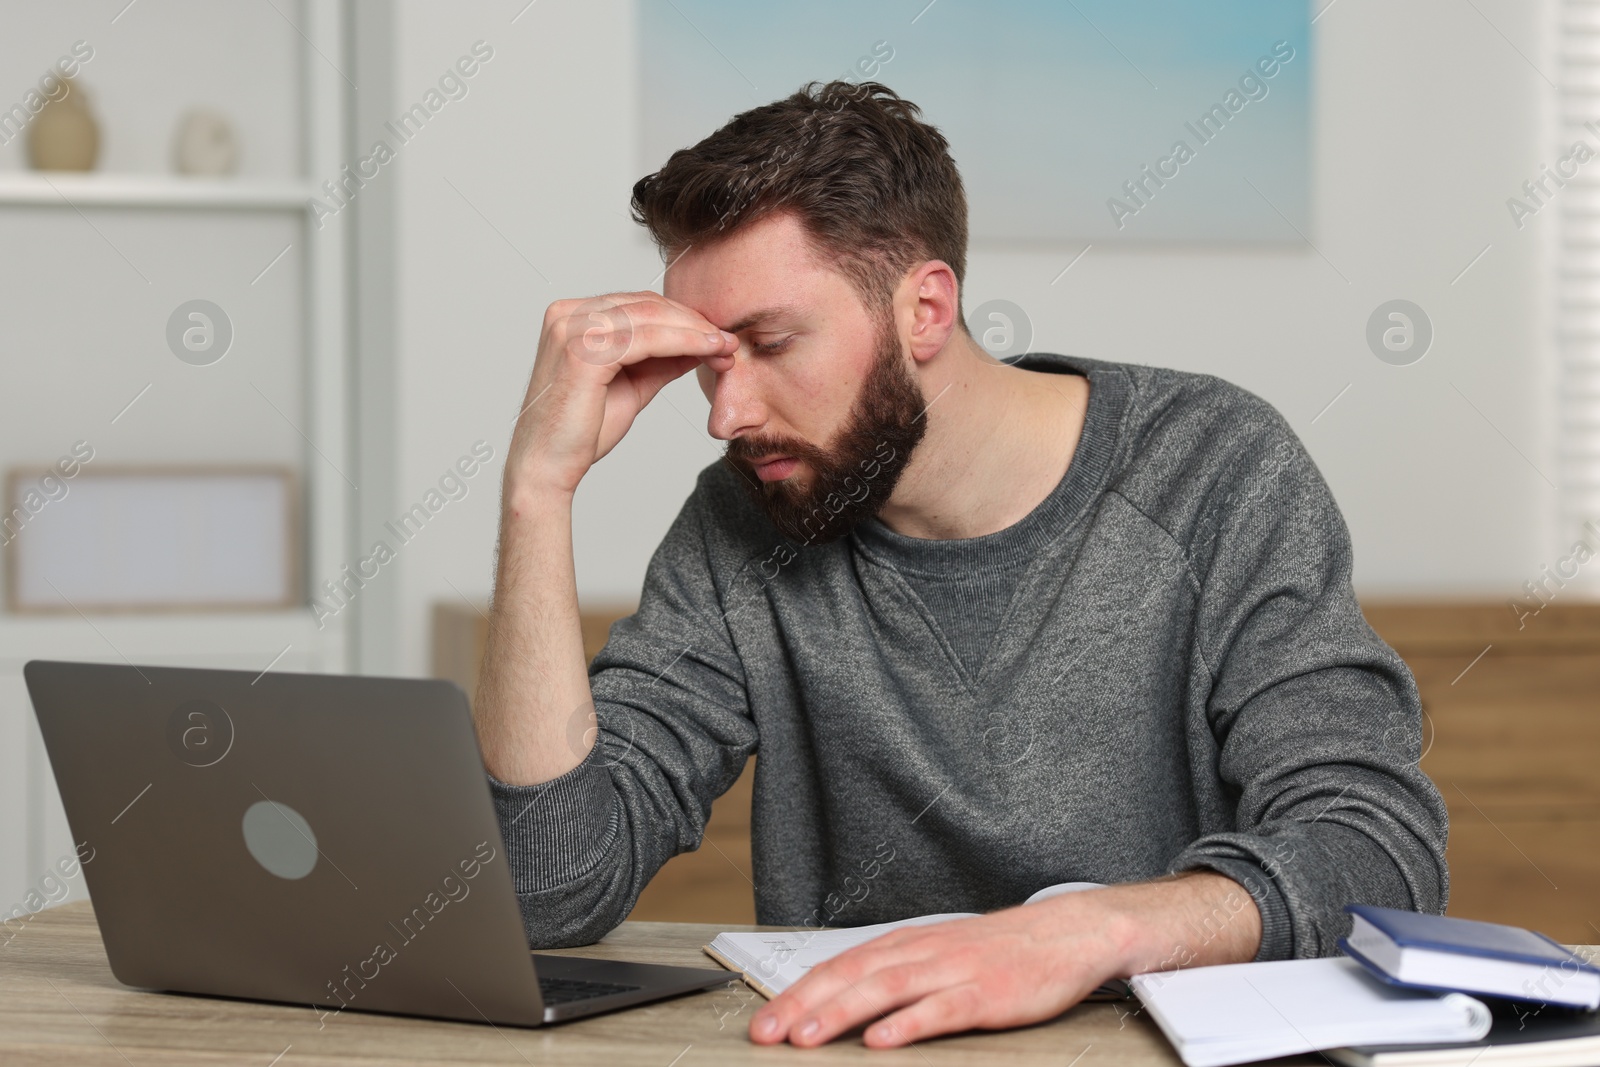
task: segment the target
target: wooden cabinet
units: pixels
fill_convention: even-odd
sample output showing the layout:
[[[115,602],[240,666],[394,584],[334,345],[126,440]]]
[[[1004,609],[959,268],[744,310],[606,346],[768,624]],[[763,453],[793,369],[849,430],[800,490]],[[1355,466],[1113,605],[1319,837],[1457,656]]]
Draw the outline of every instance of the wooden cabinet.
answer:
[[[1586,943],[1600,938],[1600,807],[1600,605],[1554,604],[1520,622],[1508,602],[1462,604],[1370,602],[1363,606],[1370,624],[1409,664],[1417,680],[1425,712],[1423,768],[1438,786],[1449,808],[1450,915],[1529,926],[1567,943]]]

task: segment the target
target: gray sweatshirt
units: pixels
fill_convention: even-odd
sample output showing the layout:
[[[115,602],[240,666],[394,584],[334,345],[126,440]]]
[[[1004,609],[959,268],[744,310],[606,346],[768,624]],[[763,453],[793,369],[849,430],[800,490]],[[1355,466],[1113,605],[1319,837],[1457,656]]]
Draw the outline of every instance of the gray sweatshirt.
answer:
[[[557,780],[525,787],[489,779],[531,947],[593,943],[622,921],[663,862],[700,845],[710,807],[759,751],[751,816],[757,920],[774,925],[857,926],[930,913],[998,910],[1058,881],[1128,882],[1201,867],[1225,874],[1247,889],[1262,914],[1261,960],[1330,955],[1349,924],[1343,905],[1358,902],[1440,913],[1447,902],[1446,808],[1419,766],[1422,710],[1411,672],[1366,623],[1352,591],[1349,532],[1324,480],[1286,421],[1263,399],[1210,375],[1036,353],[1021,365],[1089,379],[1086,425],[1062,483],[1021,522],[989,536],[947,541],[905,538],[872,519],[827,546],[786,543],[724,464],[708,466],[650,562],[637,613],[616,623],[590,671],[600,733],[586,761]],[[961,595],[934,595],[942,576],[958,591],[988,573],[1006,605],[972,612],[994,630],[976,642],[962,628]]]

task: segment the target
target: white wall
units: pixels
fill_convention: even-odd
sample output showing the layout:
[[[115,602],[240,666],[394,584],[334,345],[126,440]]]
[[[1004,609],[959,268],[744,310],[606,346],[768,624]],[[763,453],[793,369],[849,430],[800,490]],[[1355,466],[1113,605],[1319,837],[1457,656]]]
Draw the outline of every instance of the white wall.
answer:
[[[1418,0],[1405,4],[1341,0],[1316,22],[1313,251],[1096,247],[1052,285],[1079,246],[1044,253],[979,246],[970,252],[966,306],[1005,296],[1030,312],[1039,349],[1218,373],[1272,400],[1302,435],[1342,503],[1354,537],[1361,594],[1510,597],[1555,554],[1554,492],[1530,461],[1554,480],[1553,363],[1544,276],[1552,211],[1517,233],[1504,204],[1553,154],[1545,140],[1551,89],[1519,51],[1555,74],[1543,28],[1547,0]],[[637,159],[633,0],[542,1],[517,14],[524,0],[400,7],[393,94],[409,104],[480,37],[496,49],[463,100],[450,103],[390,168],[397,206],[397,493],[409,506],[479,437],[503,454],[531,363],[543,308],[553,299],[650,285],[661,265],[626,215],[631,184],[647,170]],[[580,490],[576,531],[580,593],[591,600],[632,600],[650,553],[717,445],[704,434],[705,402],[688,379],[670,387]],[[438,598],[487,597],[497,510],[498,464],[402,551],[396,572],[399,649],[395,670],[427,671],[428,607]],[[1431,314],[1437,338],[1423,361],[1402,369],[1379,362],[1364,344],[1365,321],[1377,304],[1403,296]],[[859,42],[841,42],[839,70],[853,61]],[[1486,244],[1491,250],[1454,282]]]

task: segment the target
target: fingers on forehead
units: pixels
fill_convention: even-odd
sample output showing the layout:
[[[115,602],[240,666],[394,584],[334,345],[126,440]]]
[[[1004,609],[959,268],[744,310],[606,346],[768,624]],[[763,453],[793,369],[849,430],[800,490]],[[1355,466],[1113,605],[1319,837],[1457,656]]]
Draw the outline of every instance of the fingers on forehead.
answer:
[[[709,319],[698,309],[653,291],[646,291],[636,294],[629,294],[651,302],[668,306],[697,317],[706,323],[710,323]]]
[[[669,307],[697,314],[693,309],[654,290],[640,290],[605,294],[591,299],[598,306],[612,307],[621,306],[633,307],[640,306]]]
[[[579,313],[592,311],[607,315],[623,315],[631,322],[648,323],[683,323],[687,317],[695,328],[716,327],[701,312],[654,292],[644,291],[635,293],[620,293],[594,298],[594,302],[586,302],[575,310]]]

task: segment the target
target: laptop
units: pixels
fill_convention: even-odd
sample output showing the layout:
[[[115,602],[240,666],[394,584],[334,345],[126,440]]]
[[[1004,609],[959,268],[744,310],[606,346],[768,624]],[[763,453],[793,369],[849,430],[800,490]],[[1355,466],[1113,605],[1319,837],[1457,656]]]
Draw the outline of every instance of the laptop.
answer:
[[[727,971],[530,953],[465,694],[456,684],[441,681],[42,661],[30,661],[23,672],[66,812],[113,975],[130,987],[306,1005],[325,1019],[348,1009],[536,1027],[723,985],[735,977]],[[525,818],[543,817],[536,803]]]

